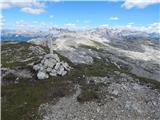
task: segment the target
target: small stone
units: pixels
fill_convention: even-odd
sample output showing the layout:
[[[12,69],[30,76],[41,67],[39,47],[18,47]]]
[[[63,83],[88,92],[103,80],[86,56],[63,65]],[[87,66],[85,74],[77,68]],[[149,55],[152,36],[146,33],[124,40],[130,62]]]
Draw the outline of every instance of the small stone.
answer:
[[[57,76],[57,73],[54,73],[52,72],[48,74],[51,76]]]
[[[36,72],[37,71],[40,69],[41,65],[39,64],[35,65],[34,64],[33,68]]]
[[[97,108],[97,112],[100,112],[100,108]]]
[[[59,69],[60,65],[60,63],[56,63],[54,70],[55,68],[55,70]]]
[[[49,66],[46,71],[49,72],[53,71],[52,70],[51,66],[50,68]]]
[[[39,71],[37,75],[38,79],[47,79],[49,77],[47,73],[40,71]]]
[[[68,64],[66,63],[62,63],[63,67],[67,70],[69,71],[70,69]]]
[[[41,66],[39,70],[42,71],[44,71],[45,67],[44,69],[44,66]]]
[[[45,60],[45,59],[44,58],[41,62],[43,65]]]
[[[67,74],[67,71],[63,71],[61,75],[63,76]]]
[[[117,90],[113,90],[112,94],[114,95],[118,95],[119,92]]]
[[[58,70],[57,69],[57,74],[62,75],[62,74],[64,70],[64,68],[61,64]]]

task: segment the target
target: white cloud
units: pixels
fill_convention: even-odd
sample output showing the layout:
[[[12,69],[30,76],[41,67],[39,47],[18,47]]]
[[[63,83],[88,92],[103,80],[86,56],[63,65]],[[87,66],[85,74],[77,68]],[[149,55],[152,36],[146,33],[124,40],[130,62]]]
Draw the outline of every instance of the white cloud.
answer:
[[[21,11],[32,14],[37,14],[37,15],[45,12],[45,10],[43,9],[38,8],[36,9],[28,7],[25,7],[21,9]]]
[[[36,5],[36,1],[34,0],[9,0],[5,1],[7,0],[2,0],[0,3],[0,7],[1,9],[5,9],[13,7],[23,7],[30,6],[34,4]]]
[[[0,15],[0,29],[5,25],[4,22],[5,24],[5,19],[3,15],[1,13]]]
[[[124,8],[130,9],[134,7],[143,8],[144,8],[150,5],[160,3],[160,0],[126,0],[122,5],[122,7],[126,7]]]
[[[132,22],[129,23],[125,26],[128,27],[128,28],[133,26],[136,25]]]
[[[99,26],[101,27],[99,28],[105,28],[110,26],[107,24],[103,24]]]
[[[68,23],[62,26],[58,26],[58,27],[65,28],[71,30],[80,30],[89,29],[91,26],[88,25],[82,26],[78,24],[72,23]]]
[[[8,0],[6,3],[6,0],[2,0],[0,3],[0,8],[2,9],[6,9],[14,7],[18,7],[21,8],[21,11],[32,14],[40,14],[45,12],[45,6],[44,2],[40,2],[35,0]]]
[[[22,20],[15,21],[17,22],[13,25],[11,26],[6,26],[6,29],[15,29],[19,31],[24,31],[22,30],[27,31],[37,31],[41,30],[46,31],[48,30],[50,26],[53,26],[53,24],[47,22],[35,21],[27,21],[22,19]]]
[[[0,16],[0,21],[4,21],[4,17],[1,13]]]
[[[61,0],[50,0],[48,1],[55,2],[61,2]]]
[[[118,20],[119,18],[120,17],[113,16],[108,18],[110,19],[108,20]]]
[[[148,31],[156,32],[160,33],[160,22],[157,22],[153,23],[149,26],[147,27]]]
[[[71,23],[68,23],[64,25],[68,26],[75,26],[77,24]]]
[[[143,25],[137,25],[133,23],[128,23],[127,25],[123,26],[115,26],[115,27],[124,29],[124,28],[132,30],[141,31],[150,33],[155,32],[156,33],[160,33],[160,22],[156,22],[145,26]]]
[[[18,29],[25,29],[25,28],[29,27],[29,23],[27,21],[23,20],[18,20],[17,22],[16,20],[15,28]],[[26,27],[26,26],[27,26],[28,27]]]
[[[52,15],[49,16],[50,18],[54,18],[54,16]]]

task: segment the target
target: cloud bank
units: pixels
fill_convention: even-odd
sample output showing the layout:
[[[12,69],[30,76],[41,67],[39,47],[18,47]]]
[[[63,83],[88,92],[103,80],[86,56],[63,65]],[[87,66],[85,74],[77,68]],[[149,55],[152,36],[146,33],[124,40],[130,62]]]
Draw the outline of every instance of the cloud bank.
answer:
[[[140,8],[144,8],[150,5],[151,5],[155,4],[160,3],[160,0],[125,0],[123,4],[122,3],[122,7],[125,7],[126,9],[130,9],[135,7]]]

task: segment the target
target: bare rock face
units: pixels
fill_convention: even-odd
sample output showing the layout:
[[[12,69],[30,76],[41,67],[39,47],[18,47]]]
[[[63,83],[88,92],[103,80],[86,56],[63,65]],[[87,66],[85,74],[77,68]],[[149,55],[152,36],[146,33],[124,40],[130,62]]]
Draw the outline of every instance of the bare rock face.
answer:
[[[57,54],[48,54],[46,55],[45,55],[43,59],[42,59],[40,63],[33,66],[33,69],[38,72],[37,75],[38,79],[46,79],[50,77],[48,76],[58,76],[56,75],[62,76],[66,75],[69,70],[70,72],[71,67],[68,64],[68,63],[61,61],[60,60]]]

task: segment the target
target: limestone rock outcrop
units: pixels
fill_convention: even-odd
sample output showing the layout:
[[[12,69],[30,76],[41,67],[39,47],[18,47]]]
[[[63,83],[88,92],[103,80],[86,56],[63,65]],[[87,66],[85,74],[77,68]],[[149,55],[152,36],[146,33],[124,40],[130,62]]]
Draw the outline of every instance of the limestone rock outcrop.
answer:
[[[70,72],[71,67],[68,64],[68,63],[61,61],[60,60],[57,54],[46,54],[39,64],[34,65],[33,68],[34,70],[38,72],[37,74],[37,78],[40,79],[46,79],[50,77],[48,76],[62,76],[66,75],[69,70]]]

